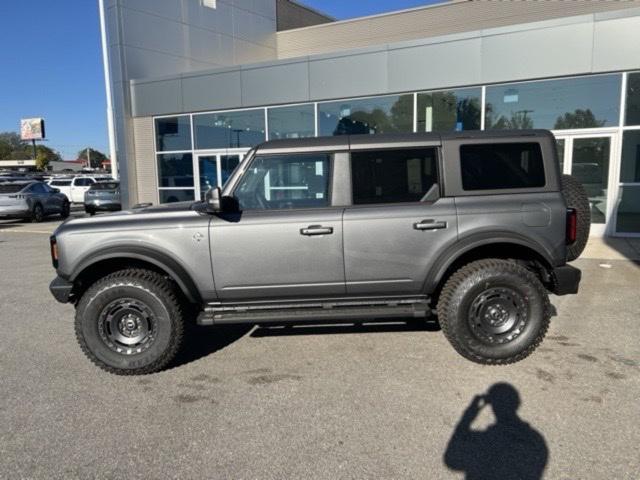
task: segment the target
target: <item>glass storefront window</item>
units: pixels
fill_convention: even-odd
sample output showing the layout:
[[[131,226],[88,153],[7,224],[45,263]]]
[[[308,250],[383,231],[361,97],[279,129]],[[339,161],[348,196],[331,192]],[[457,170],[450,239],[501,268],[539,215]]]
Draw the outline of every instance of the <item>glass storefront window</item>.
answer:
[[[556,148],[559,161],[560,168],[560,172],[562,173],[564,168],[564,161],[565,139],[556,139]]]
[[[157,157],[159,184],[160,187],[194,187],[194,181],[192,153],[186,153],[184,154],[159,154]]]
[[[286,139],[315,137],[315,107],[312,103],[305,105],[298,105],[290,107],[268,108],[268,117],[269,139]]]
[[[196,149],[239,148],[249,148],[265,141],[265,115],[263,109],[194,115],[193,119],[194,125]]]
[[[192,150],[191,137],[191,125],[189,116],[179,116],[177,117],[161,118],[155,120],[156,145],[156,151],[173,151]]]
[[[640,185],[628,185],[620,187],[620,200],[617,211],[617,223],[616,228],[618,233],[640,233]]]
[[[159,192],[160,203],[172,203],[188,201],[195,201],[195,191],[192,189],[160,189]]]
[[[600,137],[598,138],[577,138],[573,140],[572,165],[572,175],[583,184],[588,194],[591,207],[591,223],[605,223],[606,219],[609,170],[610,146],[610,137]]]
[[[479,130],[481,126],[481,88],[476,88],[426,93],[418,93],[417,98],[417,132],[446,131]]]
[[[620,181],[624,183],[640,183],[640,130],[630,130],[624,132],[623,136],[622,153],[620,175]]]
[[[486,88],[486,112],[485,125],[486,129],[520,129],[529,128],[564,129],[594,128],[616,126],[619,122],[619,103],[621,83],[621,74],[595,76],[491,86]]]
[[[406,95],[377,97],[372,98],[345,100],[318,104],[319,135],[324,136],[352,134],[369,134],[413,132],[413,94]]]
[[[627,81],[626,104],[625,121],[625,125],[640,125],[640,72],[636,72],[628,74]]]

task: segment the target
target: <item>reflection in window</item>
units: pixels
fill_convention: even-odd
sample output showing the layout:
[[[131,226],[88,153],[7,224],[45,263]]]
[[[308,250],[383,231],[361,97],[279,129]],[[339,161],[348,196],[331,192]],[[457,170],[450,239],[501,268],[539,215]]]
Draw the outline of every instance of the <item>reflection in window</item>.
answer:
[[[623,137],[622,155],[621,164],[620,181],[626,183],[631,183],[640,182],[640,131],[636,130],[625,131]]]
[[[556,139],[556,148],[559,161],[560,172],[562,173],[564,169],[564,161],[565,139]]]
[[[399,96],[389,96],[355,100],[345,100],[336,102],[320,103],[318,109],[319,135],[323,136],[352,134],[369,134],[413,132],[413,95],[401,95]]]
[[[620,188],[620,200],[617,211],[617,220],[616,231],[622,233],[640,233],[640,185],[636,186],[627,185]]]
[[[640,72],[636,72],[628,74],[627,82],[626,105],[625,125],[640,125]]]
[[[194,182],[192,154],[158,154],[158,165],[159,187],[194,187]]]
[[[188,201],[195,201],[195,191],[192,189],[172,189],[166,190],[160,189],[159,191],[160,203],[172,203]]]
[[[486,144],[466,145],[460,146],[460,158],[463,188],[465,190],[491,190],[517,188],[528,188],[543,187],[545,183],[543,160],[540,145],[536,143],[504,143],[502,144]]]
[[[286,139],[315,137],[315,108],[313,104],[308,104],[289,107],[271,108],[268,109],[268,117],[269,139]]]
[[[249,209],[278,209],[311,208],[325,207],[329,205],[330,156],[326,154],[290,154],[292,155],[262,156],[255,159],[242,177],[234,193],[242,210]]]
[[[156,146],[156,151],[172,151],[191,150],[191,128],[189,116],[178,116],[180,117],[161,118],[155,120]]]
[[[231,148],[243,148],[252,147],[265,141],[265,117],[263,109],[197,115],[193,116],[195,135],[196,149]]]
[[[417,97],[417,132],[446,131],[479,130],[481,126],[481,88],[475,88],[427,93],[419,93]]]
[[[572,175],[583,184],[588,195],[591,207],[591,223],[605,223],[606,218],[608,182],[609,175],[610,137],[602,138],[577,138],[573,140],[572,167]]]
[[[437,181],[436,150],[431,148],[416,150],[411,149],[380,151],[352,152],[351,158],[353,199],[353,204],[399,203],[419,202],[429,190]]]
[[[531,128],[564,129],[593,128],[615,126],[619,121],[619,105],[621,78],[619,74],[595,76],[494,86],[486,87],[486,111],[485,128],[490,129],[520,129]]]

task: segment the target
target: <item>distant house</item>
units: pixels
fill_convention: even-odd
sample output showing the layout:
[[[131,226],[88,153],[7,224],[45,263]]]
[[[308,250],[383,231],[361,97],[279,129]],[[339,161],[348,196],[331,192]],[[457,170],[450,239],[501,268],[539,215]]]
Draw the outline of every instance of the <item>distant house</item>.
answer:
[[[79,172],[86,166],[86,161],[81,159],[74,160],[56,161],[51,161],[48,166],[48,170],[55,172],[62,172],[66,171]]]

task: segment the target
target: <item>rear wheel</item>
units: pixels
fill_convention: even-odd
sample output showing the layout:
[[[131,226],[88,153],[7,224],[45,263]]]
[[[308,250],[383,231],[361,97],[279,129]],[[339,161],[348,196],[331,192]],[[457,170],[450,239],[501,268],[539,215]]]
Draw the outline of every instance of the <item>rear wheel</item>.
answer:
[[[586,191],[580,182],[570,175],[562,175],[561,180],[562,187],[562,192],[568,207],[576,210],[577,218],[577,230],[576,241],[567,247],[567,260],[572,261],[578,258],[581,254],[586,246],[590,234],[591,218],[591,213],[589,199]]]
[[[480,364],[507,364],[519,361],[530,355],[541,342],[548,328],[551,315],[551,308],[546,290],[537,277],[527,269],[511,261],[496,259],[487,259],[471,263],[461,268],[450,277],[443,288],[437,307],[438,318],[444,334],[455,349],[466,358]]]
[[[44,217],[44,210],[41,204],[35,204],[32,210],[31,220],[35,223],[39,223],[43,221]]]
[[[175,357],[183,338],[183,311],[172,283],[157,273],[139,269],[128,269],[113,273],[95,283],[84,293],[77,306],[75,324],[76,335],[82,349],[89,359],[100,368],[114,374],[123,375],[135,375],[152,373],[161,370]]]

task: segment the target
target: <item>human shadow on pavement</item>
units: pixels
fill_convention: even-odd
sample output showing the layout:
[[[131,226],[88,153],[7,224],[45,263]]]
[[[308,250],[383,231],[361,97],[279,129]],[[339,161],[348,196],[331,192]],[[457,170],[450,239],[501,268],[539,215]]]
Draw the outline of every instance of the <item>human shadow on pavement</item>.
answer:
[[[491,479],[496,480],[538,480],[542,478],[548,460],[549,452],[545,439],[541,434],[518,416],[517,411],[520,405],[520,397],[517,390],[509,383],[497,383],[490,387],[486,395],[477,395],[466,409],[449,442],[443,460],[446,466],[452,470],[465,473],[467,480]],[[471,425],[486,405],[491,405],[496,422],[485,430],[472,430]]]

